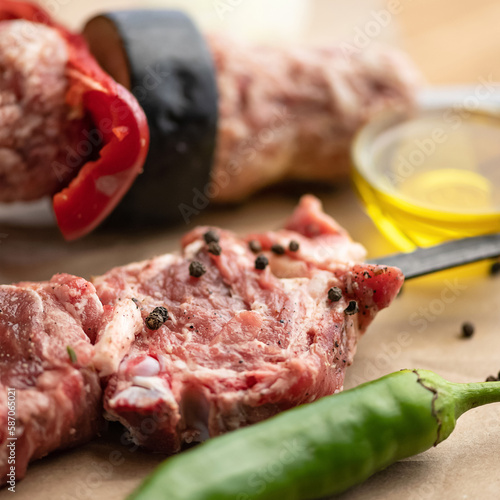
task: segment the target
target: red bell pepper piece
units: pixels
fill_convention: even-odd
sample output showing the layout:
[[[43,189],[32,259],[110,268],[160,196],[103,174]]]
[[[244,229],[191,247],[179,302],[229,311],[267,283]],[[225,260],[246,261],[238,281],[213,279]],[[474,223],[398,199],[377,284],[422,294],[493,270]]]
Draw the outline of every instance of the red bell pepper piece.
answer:
[[[66,99],[68,105],[84,114],[89,114],[99,134],[102,144],[98,159],[84,164],[69,185],[53,197],[53,207],[59,228],[66,239],[71,240],[78,238],[90,232],[104,220],[119,202],[142,170],[149,146],[149,131],[146,117],[142,109],[132,94],[103,71],[90,53],[84,40],[81,36],[72,33],[51,19],[47,12],[28,2],[9,0],[0,0],[0,21],[22,19],[56,28],[67,43],[69,57],[67,67],[67,76],[69,83]]]

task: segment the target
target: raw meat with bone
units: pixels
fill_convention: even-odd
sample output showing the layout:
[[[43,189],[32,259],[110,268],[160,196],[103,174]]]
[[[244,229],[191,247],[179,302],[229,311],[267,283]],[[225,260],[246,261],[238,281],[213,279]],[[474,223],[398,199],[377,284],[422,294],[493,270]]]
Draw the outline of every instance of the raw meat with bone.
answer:
[[[97,367],[107,376],[104,403],[107,418],[120,421],[128,428],[135,442],[150,449],[171,453],[179,450],[184,442],[197,441],[262,420],[286,409],[342,390],[345,369],[352,361],[358,339],[379,310],[389,305],[404,280],[399,269],[361,264],[365,252],[333,220],[322,212],[319,200],[305,196],[284,230],[250,236],[259,241],[271,265],[259,271],[247,241],[227,231],[217,230],[221,254],[210,253],[203,234],[210,228],[198,228],[185,235],[181,255],[168,255],[114,269],[93,281],[105,308],[121,308],[132,315],[135,308],[134,328],[114,327],[114,321],[123,322],[119,314],[105,326],[96,343]],[[156,307],[166,307],[169,318],[156,330],[149,330],[144,320]],[[286,249],[291,239],[300,244],[296,251],[285,250],[285,256],[270,253],[272,244],[282,244]],[[189,267],[192,261],[199,261],[207,271],[199,278],[190,276]],[[327,293],[331,287],[339,287],[343,296],[337,301],[331,301]]]
[[[284,230],[251,235],[245,240],[227,231],[215,230],[221,251],[205,242],[207,228],[197,228],[183,237],[183,253],[166,255],[115,269],[94,280],[95,286],[82,278],[59,274],[47,282],[0,286],[0,476],[5,483],[8,470],[8,387],[16,390],[16,477],[24,476],[28,462],[55,450],[91,440],[98,432],[102,408],[101,384],[105,387],[104,404],[107,418],[119,420],[129,429],[134,440],[145,447],[169,453],[177,452],[184,442],[197,441],[268,418],[281,411],[341,390],[346,367],[352,362],[358,339],[379,310],[389,305],[404,281],[399,269],[361,264],[365,249],[351,241],[347,233],[322,211],[319,201],[310,196],[304,197]],[[258,240],[270,263],[264,270],[255,269],[256,255],[249,249],[248,240]],[[145,322],[154,308],[167,307],[163,326]],[[190,264],[195,259],[207,270],[198,279],[190,275]],[[343,295],[337,302],[330,299],[328,291],[337,286]],[[284,246],[284,255],[273,254],[270,250],[276,244]]]

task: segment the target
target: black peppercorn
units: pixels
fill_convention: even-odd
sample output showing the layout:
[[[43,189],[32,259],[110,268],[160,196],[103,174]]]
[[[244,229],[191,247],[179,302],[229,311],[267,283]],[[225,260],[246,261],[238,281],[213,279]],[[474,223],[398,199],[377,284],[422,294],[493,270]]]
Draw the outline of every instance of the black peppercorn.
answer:
[[[272,244],[271,250],[274,254],[278,255],[282,255],[285,253],[285,249],[282,245],[278,244],[274,244],[273,246]]]
[[[264,255],[260,255],[256,258],[255,263],[255,268],[259,270],[264,270],[268,265],[268,259]]]
[[[201,277],[202,275],[206,273],[206,269],[204,265],[201,263],[197,261],[192,261],[189,267],[189,270],[190,276],[197,278]]]
[[[497,261],[493,263],[490,268],[490,274],[493,276],[500,274],[500,261]]]
[[[206,243],[209,244],[213,242],[218,243],[220,239],[219,235],[214,231],[212,230],[210,230],[205,233],[204,234],[203,236]]]
[[[347,307],[344,311],[345,314],[347,315],[351,315],[355,314],[360,311],[359,310],[358,305],[356,301],[349,301],[349,303]]]
[[[250,249],[253,253],[258,253],[262,251],[262,246],[259,241],[255,240],[251,240],[248,244]]]
[[[328,297],[330,301],[335,302],[339,301],[342,297],[342,292],[340,288],[336,287],[333,287],[328,290]]]
[[[213,241],[208,244],[208,252],[216,256],[217,256],[221,255],[222,251],[222,249],[218,242]]]
[[[464,322],[462,325],[462,336],[465,338],[469,338],[473,336],[475,331],[475,328],[473,324],[469,322]]]
[[[293,252],[297,252],[299,249],[299,244],[297,241],[293,240],[291,240],[289,244],[289,250]]]
[[[168,318],[168,312],[166,308],[162,307],[157,307],[145,318],[145,323],[148,329],[152,330],[156,330],[160,328],[165,322]]]

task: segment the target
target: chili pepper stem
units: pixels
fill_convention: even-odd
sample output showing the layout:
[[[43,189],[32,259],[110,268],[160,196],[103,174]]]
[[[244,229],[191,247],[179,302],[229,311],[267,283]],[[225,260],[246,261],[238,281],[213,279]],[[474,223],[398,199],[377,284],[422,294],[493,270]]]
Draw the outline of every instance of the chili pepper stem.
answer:
[[[483,382],[481,383],[451,384],[456,403],[455,404],[455,416],[457,418],[467,411],[474,408],[491,403],[500,402],[500,382]]]
[[[473,408],[492,403],[500,402],[500,382],[464,383],[453,383],[449,382],[432,372],[425,370],[415,370],[419,383],[434,394],[432,411],[438,422],[438,433],[435,445],[445,440],[451,433],[455,427],[456,421],[462,414]]]

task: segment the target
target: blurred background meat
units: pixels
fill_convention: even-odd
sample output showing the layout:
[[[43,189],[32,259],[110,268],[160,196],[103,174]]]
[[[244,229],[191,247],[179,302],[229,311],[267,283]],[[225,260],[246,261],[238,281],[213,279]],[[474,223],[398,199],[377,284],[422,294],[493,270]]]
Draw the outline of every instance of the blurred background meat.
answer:
[[[55,193],[74,176],[85,159],[85,155],[78,151],[78,144],[88,125],[87,121],[78,116],[78,111],[69,109],[65,102],[67,83],[65,72],[68,56],[65,42],[55,29],[21,20],[0,23],[0,201],[8,202],[22,200],[31,200]]]
[[[238,202],[264,186],[286,179],[333,182],[346,177],[349,170],[349,147],[354,134],[374,113],[387,108],[412,109],[416,88],[420,79],[417,71],[405,56],[394,48],[375,44],[365,51],[348,44],[330,43],[315,47],[296,45],[283,47],[245,42],[229,36],[207,35],[207,41],[214,60],[219,96],[219,115],[216,152],[211,174],[216,186],[215,201]],[[32,200],[56,193],[74,177],[87,158],[88,151],[80,151],[88,125],[79,115],[79,110],[71,109],[66,104],[68,54],[65,42],[56,31],[48,27],[22,21],[2,22],[0,44],[0,202]],[[113,62],[121,50],[106,43]],[[190,186],[194,181],[187,175],[184,181]]]
[[[285,178],[331,182],[347,177],[349,170],[349,148],[355,132],[374,114],[385,109],[411,109],[420,79],[419,72],[402,52],[384,45],[375,45],[363,52],[347,44],[332,44],[321,47],[275,47],[246,44],[235,39],[222,36],[207,36],[215,62],[219,95],[219,118],[216,155],[212,176],[220,189],[216,199],[220,201],[239,201],[258,189]]]

